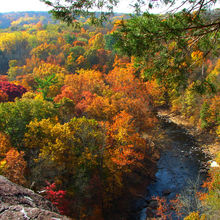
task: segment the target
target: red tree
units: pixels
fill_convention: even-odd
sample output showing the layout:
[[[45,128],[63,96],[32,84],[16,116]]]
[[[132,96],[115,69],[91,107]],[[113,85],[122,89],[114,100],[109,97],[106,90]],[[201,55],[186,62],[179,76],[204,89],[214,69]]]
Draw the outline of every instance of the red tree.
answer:
[[[60,213],[60,214],[64,214],[68,215],[68,202],[66,198],[65,199],[66,191],[60,190],[55,189],[57,188],[55,183],[50,184],[49,182],[46,182],[48,186],[45,187],[46,193],[46,194],[45,198],[52,202],[53,205],[57,207]]]
[[[2,92],[7,94],[8,98],[8,101],[14,101],[15,98],[18,97],[20,98],[26,91],[27,93],[27,91],[24,87],[20,85],[16,85],[8,82],[6,81],[1,81],[0,84],[0,90],[2,90]]]

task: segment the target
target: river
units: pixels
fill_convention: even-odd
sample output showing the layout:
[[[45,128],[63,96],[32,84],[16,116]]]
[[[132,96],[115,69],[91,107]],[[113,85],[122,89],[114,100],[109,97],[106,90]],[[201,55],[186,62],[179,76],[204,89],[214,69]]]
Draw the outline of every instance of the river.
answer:
[[[196,182],[199,176],[201,182],[208,175],[205,168],[206,162],[210,159],[202,151],[199,145],[196,141],[186,130],[175,124],[168,119],[163,117],[159,120],[161,120],[161,127],[165,134],[165,142],[169,142],[161,151],[161,155],[159,160],[157,164],[158,168],[157,172],[155,176],[155,181],[147,187],[146,192],[145,199],[149,202],[152,196],[166,196],[167,200],[175,198],[177,194],[181,193],[182,190],[186,188],[190,181]],[[137,199],[135,202],[135,206],[136,210],[140,210],[135,214],[137,215],[133,215],[128,219],[145,220],[146,218],[146,208],[147,204],[144,199]],[[176,219],[174,216],[172,219]]]

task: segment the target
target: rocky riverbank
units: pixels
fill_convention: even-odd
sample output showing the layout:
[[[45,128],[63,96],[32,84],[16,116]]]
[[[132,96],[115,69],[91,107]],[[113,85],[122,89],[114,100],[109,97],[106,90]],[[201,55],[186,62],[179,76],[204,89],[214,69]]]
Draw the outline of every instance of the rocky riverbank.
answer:
[[[215,157],[218,152],[220,152],[220,140],[217,140],[215,135],[212,134],[207,132],[208,131],[202,131],[199,127],[199,126],[192,125],[186,118],[179,114],[168,110],[159,110],[158,112],[158,116],[166,118],[177,125],[182,127],[199,142],[203,152],[212,158],[216,158]]]
[[[160,124],[159,128],[161,136],[157,141],[160,145],[160,158],[157,163],[158,170],[155,176],[155,179],[146,190],[146,196],[138,201],[137,202],[137,208],[144,207],[137,215],[137,220],[143,220],[153,218],[160,218],[157,215],[157,201],[154,197],[163,197],[169,201],[175,198],[177,194],[180,194],[185,188],[189,187],[190,182],[193,183],[199,181],[198,186],[206,179],[209,168],[207,161],[211,160],[210,153],[205,150],[202,140],[198,140],[202,133],[198,130],[188,124],[186,120],[182,119],[179,115],[174,115],[167,111],[158,112],[158,117]],[[175,219],[175,213],[173,213],[173,219]]]

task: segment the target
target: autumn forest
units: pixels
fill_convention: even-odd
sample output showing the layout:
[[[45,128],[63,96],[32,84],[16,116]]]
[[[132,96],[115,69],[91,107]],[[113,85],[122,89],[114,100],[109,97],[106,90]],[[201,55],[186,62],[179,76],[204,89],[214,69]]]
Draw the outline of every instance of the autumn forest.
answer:
[[[219,56],[220,42],[219,26],[214,26],[210,29],[202,28],[192,38],[192,29],[181,32],[171,32],[164,38],[164,31],[172,26],[176,30],[181,30],[180,19],[182,26],[188,22],[202,24],[201,20],[196,21],[196,12],[182,18],[180,15],[170,18],[159,15],[144,14],[140,16],[130,16],[126,14],[115,14],[102,24],[91,24],[91,18],[86,16],[78,16],[76,24],[70,25],[64,21],[56,20],[46,12],[0,13],[0,174],[6,177],[13,182],[31,189],[51,201],[61,214],[74,219],[132,219],[126,210],[131,208],[135,196],[142,194],[149,183],[154,179],[163,144],[163,133],[158,112],[163,112],[168,117],[174,116],[181,119],[186,123],[181,126],[194,132],[196,137],[201,136],[201,152],[204,144],[215,162],[220,163],[220,60]],[[203,208],[181,214],[181,208],[185,205],[176,197],[172,207],[179,219],[216,219],[212,216],[220,215],[220,183],[219,166],[208,169],[202,189],[197,194]],[[167,214],[170,201],[157,197],[157,210],[152,217],[164,219],[177,219]],[[197,19],[219,19],[219,10],[216,9]],[[144,32],[150,33],[146,39]]]

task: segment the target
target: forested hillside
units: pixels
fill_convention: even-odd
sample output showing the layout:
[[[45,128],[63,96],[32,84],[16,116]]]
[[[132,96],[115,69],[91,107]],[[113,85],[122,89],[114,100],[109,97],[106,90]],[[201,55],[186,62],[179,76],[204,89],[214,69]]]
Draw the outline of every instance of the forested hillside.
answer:
[[[197,129],[203,134],[209,135],[215,143],[219,146],[220,134],[220,60],[219,56],[220,36],[219,30],[208,33],[204,41],[198,41],[201,33],[198,33],[198,40],[189,38],[182,33],[168,36],[163,38],[163,44],[159,44],[163,28],[177,24],[161,15],[146,15],[129,18],[122,14],[117,14],[100,26],[91,26],[91,18],[79,16],[77,25],[69,27],[66,23],[55,21],[46,13],[25,12],[0,14],[0,173],[14,182],[39,191],[59,209],[60,213],[76,219],[123,219],[119,212],[113,215],[112,211],[120,209],[125,194],[140,182],[143,175],[149,180],[153,178],[159,147],[155,145],[161,136],[157,114],[157,109],[167,109],[171,112],[180,115],[193,127]],[[219,212],[219,167],[210,170],[210,179],[204,184],[208,189],[207,193],[198,193],[207,210],[202,213],[195,210],[185,219],[199,219],[202,215],[212,220],[212,213]],[[214,19],[219,10],[204,15]],[[143,36],[146,30],[153,33],[152,38]],[[220,153],[216,150],[216,161],[220,164]],[[180,202],[176,201],[176,206],[181,214]],[[157,23],[162,20],[163,26]],[[162,217],[167,218],[163,212]]]
[[[1,172],[12,181],[28,186],[33,185],[34,189],[39,191],[45,188],[47,193],[45,196],[53,202],[59,209],[61,213],[74,217],[98,215],[105,210],[111,210],[113,203],[123,192],[124,178],[134,170],[146,165],[147,175],[152,176],[153,174],[150,170],[154,164],[154,157],[145,140],[141,135],[141,131],[153,128],[157,120],[152,110],[152,104],[151,97],[144,82],[134,76],[135,70],[129,58],[118,56],[113,48],[115,41],[112,31],[116,27],[110,22],[103,27],[98,28],[88,25],[89,21],[82,18],[84,22],[80,28],[74,29],[64,24],[44,24],[40,21],[36,23],[19,25],[19,31],[11,28],[15,22],[7,29],[3,29],[0,38],[0,46],[2,55],[1,64],[0,101],[1,159]],[[113,20],[121,19],[116,16]],[[22,16],[19,21],[24,20]]]
[[[22,30],[23,26],[23,25],[36,24],[39,22],[43,23],[41,24],[55,23],[59,23],[57,20],[53,19],[51,15],[47,12],[38,12],[32,11],[34,12],[16,12],[0,13],[0,28],[3,29],[9,28],[13,30],[18,30],[20,27]]]

